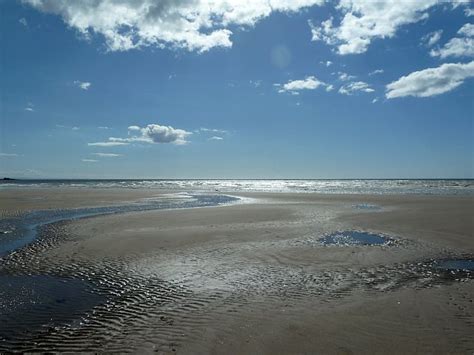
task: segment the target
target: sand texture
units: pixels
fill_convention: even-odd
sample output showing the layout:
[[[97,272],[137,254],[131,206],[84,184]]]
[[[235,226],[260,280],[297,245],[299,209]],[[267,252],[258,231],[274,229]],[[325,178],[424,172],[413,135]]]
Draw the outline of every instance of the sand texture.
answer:
[[[448,259],[472,259],[474,254],[474,201],[472,197],[430,196],[347,195],[240,193],[246,202],[228,206],[124,213],[60,222],[43,227],[37,241],[0,260],[0,276],[44,275],[88,282],[92,293],[101,297],[90,309],[78,311],[74,325],[55,326],[0,343],[0,350],[107,351],[150,353],[215,354],[410,353],[451,353],[472,354],[474,350],[474,278],[469,274],[437,269],[438,261]],[[63,208],[127,202],[150,196],[146,190],[53,190],[0,191],[2,215],[21,215],[22,211],[41,208]],[[391,242],[383,245],[323,245],[319,238],[332,232],[349,230],[367,231],[387,237]]]

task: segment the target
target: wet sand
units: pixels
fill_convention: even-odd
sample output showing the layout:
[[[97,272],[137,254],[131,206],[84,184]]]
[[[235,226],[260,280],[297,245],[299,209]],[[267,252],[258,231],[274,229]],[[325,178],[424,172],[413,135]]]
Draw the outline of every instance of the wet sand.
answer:
[[[0,262],[0,274],[47,275],[85,280],[94,286],[96,292],[107,300],[83,316],[83,323],[74,327],[59,327],[43,332],[34,339],[25,336],[20,343],[0,344],[0,349],[117,351],[184,353],[468,353],[474,352],[474,279],[469,275],[436,270],[434,259],[474,257],[474,199],[470,197],[236,193],[252,200],[233,206],[139,212],[97,217],[55,224],[45,229],[39,241]],[[108,203],[150,197],[150,190],[115,191],[84,191],[67,189],[40,207],[61,208]],[[323,246],[318,239],[325,234],[345,230],[362,230],[389,236],[397,242],[393,245],[375,246]],[[38,207],[38,195],[54,196],[44,190],[22,190],[16,202],[15,191],[0,191],[1,208],[10,214]]]
[[[24,211],[39,209],[49,209],[74,208],[100,206],[130,202],[145,198],[157,197],[171,192],[162,190],[132,189],[120,189],[116,188],[104,189],[93,188],[93,189],[66,187],[68,188],[46,188],[8,188],[0,191],[0,211],[4,214],[18,213]]]

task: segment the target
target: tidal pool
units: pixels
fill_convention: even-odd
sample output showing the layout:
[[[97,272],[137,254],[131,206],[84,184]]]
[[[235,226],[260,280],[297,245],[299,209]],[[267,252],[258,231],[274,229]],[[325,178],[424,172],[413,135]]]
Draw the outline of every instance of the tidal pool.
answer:
[[[12,339],[21,339],[23,335],[45,332],[54,327],[73,324],[75,322],[79,323],[85,313],[104,301],[104,297],[94,292],[92,286],[87,282],[77,279],[40,275],[24,275],[18,276],[0,275],[0,341],[7,342]]]
[[[324,245],[338,245],[343,246],[362,245],[366,246],[383,245],[388,245],[393,243],[393,239],[387,237],[383,235],[368,232],[360,231],[340,231],[324,236],[318,240]]]

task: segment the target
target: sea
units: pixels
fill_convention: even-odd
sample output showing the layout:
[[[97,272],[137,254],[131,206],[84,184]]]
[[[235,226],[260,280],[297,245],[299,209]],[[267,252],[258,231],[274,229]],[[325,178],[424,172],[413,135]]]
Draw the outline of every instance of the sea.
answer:
[[[102,179],[98,180],[86,179],[37,180],[26,179],[24,180],[6,180],[0,181],[0,189],[22,188],[57,187],[64,188],[68,187],[81,188],[108,188],[159,189],[194,192],[283,192],[306,193],[341,194],[414,194],[437,195],[474,195],[474,179]]]

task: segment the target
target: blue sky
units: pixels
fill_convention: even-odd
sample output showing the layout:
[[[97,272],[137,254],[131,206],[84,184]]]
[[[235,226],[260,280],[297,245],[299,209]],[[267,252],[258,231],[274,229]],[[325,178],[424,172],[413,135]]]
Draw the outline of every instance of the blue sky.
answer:
[[[474,11],[469,3],[452,3],[431,1],[381,2],[344,1],[339,4],[317,0],[257,0],[253,1],[223,0],[210,4],[205,0],[93,2],[51,0],[0,1],[1,59],[0,173],[4,176],[39,178],[394,178],[474,177],[474,58]]]

